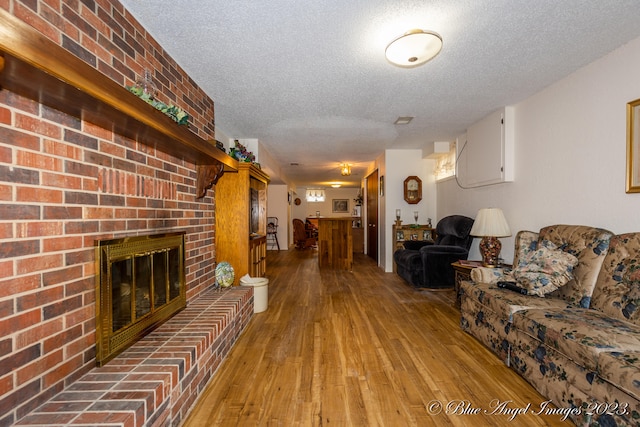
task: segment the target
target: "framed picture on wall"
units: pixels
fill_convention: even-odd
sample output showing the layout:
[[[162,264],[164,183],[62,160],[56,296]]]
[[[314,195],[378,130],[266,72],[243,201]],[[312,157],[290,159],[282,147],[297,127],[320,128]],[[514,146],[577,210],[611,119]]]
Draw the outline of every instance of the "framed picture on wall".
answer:
[[[349,208],[348,199],[332,199],[332,212],[335,213],[347,213],[349,212]]]
[[[380,176],[379,182],[380,181],[379,185],[380,189],[380,196],[384,196],[384,191],[385,191],[384,187],[384,183],[385,181],[384,176]]]
[[[640,99],[627,103],[627,172],[626,193],[640,193]]]

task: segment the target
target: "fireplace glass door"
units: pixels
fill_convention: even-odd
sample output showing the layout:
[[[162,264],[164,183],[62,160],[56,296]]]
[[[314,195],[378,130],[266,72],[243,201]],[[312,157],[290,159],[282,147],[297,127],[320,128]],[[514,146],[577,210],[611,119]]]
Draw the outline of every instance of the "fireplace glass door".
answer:
[[[98,326],[97,353],[98,365],[103,364],[180,310],[186,306],[183,233],[168,235],[139,237],[97,242],[98,257],[101,271],[97,292],[97,322]]]

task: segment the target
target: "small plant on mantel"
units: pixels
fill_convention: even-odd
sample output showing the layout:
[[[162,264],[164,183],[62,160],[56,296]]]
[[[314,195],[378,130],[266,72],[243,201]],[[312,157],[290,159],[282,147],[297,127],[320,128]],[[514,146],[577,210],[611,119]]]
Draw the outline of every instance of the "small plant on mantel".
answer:
[[[135,85],[126,87],[129,91],[168,116],[178,123],[180,125],[188,125],[189,116],[185,111],[175,105],[169,104],[156,100],[157,89],[151,78],[151,73],[149,70],[145,70],[143,78],[137,81]]]
[[[229,155],[233,158],[241,162],[253,163],[258,167],[260,167],[260,164],[255,162],[255,155],[251,152],[247,150],[247,148],[236,139],[234,142],[235,146],[231,148]]]

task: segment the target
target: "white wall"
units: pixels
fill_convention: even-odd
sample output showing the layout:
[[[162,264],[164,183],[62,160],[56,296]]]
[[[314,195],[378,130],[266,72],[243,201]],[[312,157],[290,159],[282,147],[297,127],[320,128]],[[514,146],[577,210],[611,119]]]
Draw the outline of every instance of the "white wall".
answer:
[[[460,189],[454,180],[438,183],[438,217],[456,213],[475,217],[477,210],[483,207],[501,207],[513,232],[524,229],[537,231],[543,226],[562,223],[591,225],[608,229],[615,233],[640,231],[640,194],[625,194],[626,137],[626,104],[640,97],[640,37],[529,98],[515,105],[515,181],[482,188]],[[513,237],[502,239],[503,249],[502,254],[506,261],[513,260]],[[480,259],[476,238],[469,258]]]
[[[277,237],[280,250],[287,250],[289,245],[289,225],[291,221],[290,216],[290,206],[288,203],[288,189],[287,185],[276,185],[270,184],[267,188],[267,217],[278,217],[278,224]],[[274,249],[272,244],[268,244],[268,249],[273,250]]]
[[[427,218],[431,218],[434,226],[437,220],[436,215],[436,190],[434,173],[435,161],[430,159],[423,159],[423,150],[385,150],[384,163],[380,170],[384,172],[385,180],[385,193],[380,199],[380,227],[384,227],[383,237],[380,242],[380,264],[386,272],[393,272],[393,249],[392,245],[393,237],[392,227],[395,222],[395,209],[401,209],[401,218],[404,224],[411,224],[415,222],[413,211],[419,211],[419,224],[427,224]],[[404,201],[403,185],[406,177],[416,175],[422,180],[422,200],[417,204],[409,204]]]

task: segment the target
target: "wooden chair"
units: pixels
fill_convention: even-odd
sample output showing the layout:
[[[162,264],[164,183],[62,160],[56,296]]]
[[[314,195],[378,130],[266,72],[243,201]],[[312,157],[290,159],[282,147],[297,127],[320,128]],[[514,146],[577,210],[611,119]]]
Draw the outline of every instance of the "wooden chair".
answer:
[[[316,246],[317,242],[317,238],[309,234],[306,229],[303,221],[299,219],[293,219],[294,235],[294,241],[297,249],[305,249],[311,247]]]
[[[278,239],[277,237],[278,219],[277,217],[267,217],[267,247],[271,246],[273,248],[274,243],[278,251],[280,250]]]

